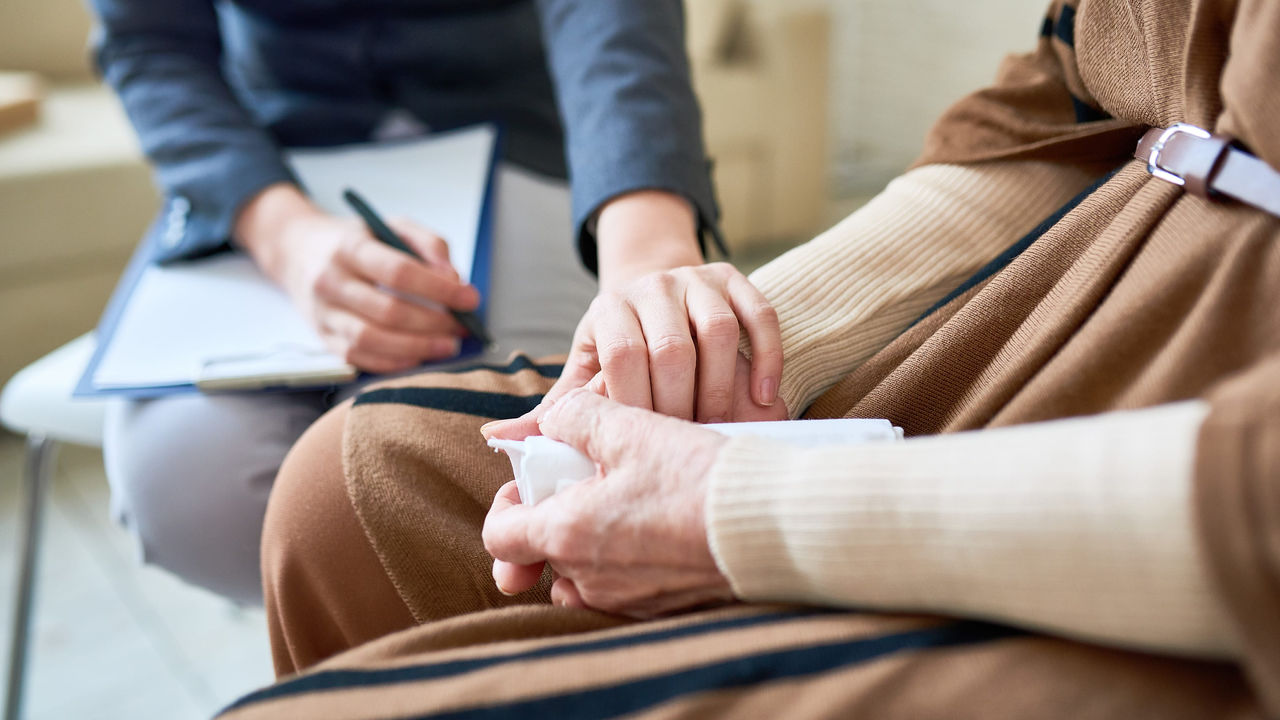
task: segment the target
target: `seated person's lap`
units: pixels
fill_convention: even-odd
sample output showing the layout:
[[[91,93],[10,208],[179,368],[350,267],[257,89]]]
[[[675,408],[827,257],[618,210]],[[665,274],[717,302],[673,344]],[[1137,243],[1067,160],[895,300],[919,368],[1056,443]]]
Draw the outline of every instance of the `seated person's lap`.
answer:
[[[355,393],[355,388],[346,388],[337,393],[313,392],[210,396],[194,394],[112,404],[106,423],[105,453],[115,513],[138,537],[144,560],[171,571],[193,583],[248,605],[261,601],[258,549],[268,494],[283,458],[305,429],[334,404]],[[487,321],[500,349],[485,356],[499,362],[514,348],[537,355],[563,352],[570,346],[574,327],[595,293],[595,281],[581,265],[572,245],[553,234],[495,236]]]
[[[242,603],[256,604],[262,595],[258,564],[260,527],[271,489],[281,459],[300,434],[330,406],[324,392],[254,396],[220,396],[187,395],[110,404],[105,425],[104,459],[112,492],[112,514],[135,534],[143,560],[177,573],[185,579]]]
[[[269,507],[263,537],[263,574],[277,669],[285,673],[311,664],[336,652],[409,625],[517,603],[546,602],[550,594],[547,578],[533,591],[507,598],[497,590],[490,575],[491,561],[479,534],[496,490],[512,476],[507,459],[488,448],[478,429],[488,420],[518,416],[533,407],[559,374],[559,359],[535,362],[519,355],[508,364],[466,372],[428,374],[379,383],[329,413],[300,439],[283,464]]]
[[[556,703],[586,703],[587,715],[611,709],[640,716],[735,716],[1025,717],[1048,707],[1077,718],[1153,714],[1169,718],[1205,716],[1250,694],[1237,672],[1226,665],[1170,659],[1085,645],[982,622],[943,620],[916,616],[755,605],[729,607],[639,624],[604,614],[547,605],[547,579],[534,591],[510,599],[496,592],[479,532],[493,494],[512,475],[507,460],[486,447],[478,428],[492,418],[522,414],[535,403],[557,369],[553,363],[532,364],[518,359],[508,367],[461,373],[433,373],[380,384],[331,412],[304,435],[285,463],[267,516],[263,563],[277,668],[284,675],[319,664],[310,673],[246,698],[230,717],[277,717],[306,711],[321,701],[334,718],[363,718],[374,710],[364,699],[376,688],[379,712],[394,702],[421,714],[477,707],[532,714],[566,710]]]
[[[1243,707],[1249,690],[1230,666],[1158,658],[1047,638],[980,622],[757,605],[723,608],[638,624],[586,610],[528,605],[468,615],[415,628],[354,649],[303,675],[250,695],[230,709],[229,719],[325,716],[345,720],[385,716],[392,707],[398,717],[659,717],[735,717],[1016,718],[1044,716],[1083,718],[1156,717],[1172,719],[1214,717],[1225,707]]]

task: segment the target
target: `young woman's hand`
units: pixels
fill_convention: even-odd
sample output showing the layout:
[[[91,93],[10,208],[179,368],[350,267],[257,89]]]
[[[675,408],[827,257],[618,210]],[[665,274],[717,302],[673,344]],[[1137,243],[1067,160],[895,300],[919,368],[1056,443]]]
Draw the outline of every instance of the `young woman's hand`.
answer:
[[[690,204],[677,196],[659,191],[643,191],[616,198],[601,210],[597,230],[601,290],[578,325],[564,372],[536,410],[494,431],[505,437],[523,437],[537,432],[536,419],[562,395],[595,379],[594,389],[617,401],[683,419],[712,422],[786,418],[786,410],[776,402],[782,367],[782,348],[777,316],[765,297],[737,269],[725,263],[703,264],[696,240],[696,222]],[[746,331],[752,349],[749,363],[739,352],[740,332]]]
[[[249,202],[236,223],[235,236],[266,274],[282,286],[332,351],[363,370],[385,374],[405,370],[428,361],[456,356],[464,330],[445,309],[472,310],[479,304],[478,290],[462,282],[449,261],[447,243],[432,232],[407,220],[390,220],[389,224],[428,262],[421,261],[375,240],[358,220],[333,217],[317,209],[292,185],[273,185]]]
[[[734,383],[740,371],[739,335],[744,329],[752,346],[752,361],[747,365],[749,397],[759,408],[774,406],[782,367],[782,349],[777,316],[763,295],[737,270],[724,262],[649,273],[617,291],[601,291],[579,324],[563,374],[548,397],[553,402],[560,395],[601,375],[605,394],[616,401],[674,417],[701,422],[724,422],[734,419]]]

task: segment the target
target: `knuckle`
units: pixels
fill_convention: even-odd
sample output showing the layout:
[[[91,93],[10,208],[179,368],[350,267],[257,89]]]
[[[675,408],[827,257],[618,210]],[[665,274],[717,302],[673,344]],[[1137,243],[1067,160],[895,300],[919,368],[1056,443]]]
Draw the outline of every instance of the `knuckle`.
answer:
[[[406,324],[408,314],[403,304],[390,296],[382,295],[378,300],[373,314],[375,320],[385,325],[394,327]]]
[[[752,316],[763,322],[774,324],[778,324],[778,315],[776,310],[769,302],[761,300],[755,303],[749,311]]]
[[[612,310],[621,306],[623,302],[622,298],[617,292],[611,291],[598,293],[590,302],[589,309],[596,312],[606,312]]]
[[[740,330],[738,319],[731,311],[720,311],[711,314],[698,323],[699,338],[707,338],[719,340],[737,340]]]
[[[548,559],[558,567],[567,568],[570,563],[570,555],[571,549],[565,539],[559,534],[553,532],[546,542],[544,547],[544,551]]]
[[[582,319],[575,330],[575,334],[582,333],[590,319],[607,312],[609,299],[606,298],[606,294],[602,292],[594,297],[590,302]]]
[[[545,551],[549,558],[558,564],[572,567],[576,558],[577,549],[581,546],[578,540],[582,533],[581,522],[578,518],[561,515],[551,522],[545,545]]]
[[[454,356],[459,352],[459,340],[448,338],[433,337],[428,339],[423,356],[425,358],[446,358]]]
[[[609,340],[599,347],[599,355],[602,365],[609,366],[625,366],[635,364],[643,359],[643,350],[640,344],[630,337],[617,337]]]
[[[670,272],[656,272],[648,275],[642,278],[638,287],[642,294],[664,294],[672,290],[677,285],[677,280],[674,274]]]
[[[693,362],[696,357],[696,349],[691,339],[680,335],[669,334],[660,337],[650,345],[649,352],[650,358],[653,364],[666,367],[671,366],[682,366]]]
[[[738,270],[732,264],[721,261],[710,264],[706,266],[708,271],[719,277],[724,278],[730,277],[738,274]]]
[[[337,284],[333,272],[329,269],[325,269],[314,277],[311,281],[310,285],[310,289],[313,294],[320,297],[328,298],[332,297],[336,289]]]
[[[354,260],[363,242],[364,238],[354,227],[349,227],[344,229],[340,236],[336,252],[339,257],[349,262]]]
[[[731,388],[727,385],[718,383],[713,385],[709,384],[704,387],[702,400],[703,410],[718,410],[729,406],[731,402],[732,396]]]
[[[414,267],[408,261],[397,260],[390,267],[388,271],[386,281],[392,287],[399,289],[404,289],[411,286],[415,277]]]
[[[374,332],[369,325],[362,323],[354,329],[351,335],[351,346],[353,350],[366,350],[370,349],[374,342]]]
[[[619,608],[616,598],[610,593],[599,588],[590,581],[577,583],[578,594],[585,606],[607,612],[613,612]]]

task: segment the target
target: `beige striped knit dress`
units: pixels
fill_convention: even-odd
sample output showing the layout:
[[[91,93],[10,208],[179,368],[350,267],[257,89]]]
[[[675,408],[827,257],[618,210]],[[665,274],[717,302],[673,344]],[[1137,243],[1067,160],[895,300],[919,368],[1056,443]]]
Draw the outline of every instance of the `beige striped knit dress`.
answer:
[[[708,544],[743,604],[642,623],[546,605],[546,587],[509,599],[494,589],[478,531],[494,491],[511,476],[508,464],[485,448],[478,425],[532,408],[559,371],[555,364],[516,357],[509,366],[401,379],[375,387],[313,427],[287,461],[269,511],[263,554],[273,651],[281,674],[304,671],[233,705],[228,718],[518,717],[1247,718],[1280,716],[1280,219],[1232,201],[1195,197],[1152,175],[1131,154],[1142,131],[1183,121],[1226,134],[1273,167],[1280,168],[1280,4],[1272,0],[1060,0],[1051,6],[1035,51],[1006,59],[993,86],[958,102],[931,131],[922,160],[863,210],[751,276],[779,311],[786,354],[781,394],[795,417],[887,417],[908,431],[904,444],[803,451],[737,438],[724,445],[713,471],[707,508]]]

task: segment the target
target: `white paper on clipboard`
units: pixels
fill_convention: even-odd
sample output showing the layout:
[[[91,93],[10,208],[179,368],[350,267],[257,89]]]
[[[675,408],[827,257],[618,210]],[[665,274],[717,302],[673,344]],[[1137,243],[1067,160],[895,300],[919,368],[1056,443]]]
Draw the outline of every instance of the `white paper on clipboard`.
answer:
[[[321,386],[350,381],[357,370],[329,351],[282,290],[272,282],[243,254],[231,253],[190,262],[144,268],[93,371],[92,386],[100,392],[195,386],[203,390],[239,390],[278,386]],[[494,126],[480,126],[421,139],[290,153],[287,159],[316,204],[335,215],[354,215],[341,199],[342,190],[350,186],[364,195],[384,218],[407,217],[433,230],[450,243],[450,258],[462,277],[471,279],[496,138]]]
[[[298,312],[281,289],[268,280],[245,255],[227,254],[192,263],[147,268],[135,287],[130,302],[94,375],[94,386],[105,389],[145,386],[158,387],[198,384],[207,367],[229,380],[226,371],[217,367],[224,360],[239,359],[235,369],[247,377],[270,372],[280,374],[279,351],[293,348],[297,357],[313,356],[305,371],[312,373],[322,369],[337,377],[354,377],[354,369],[326,350],[321,339]]]

